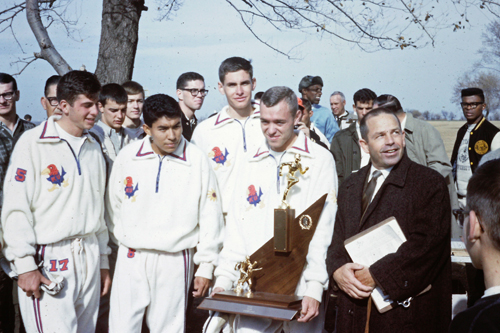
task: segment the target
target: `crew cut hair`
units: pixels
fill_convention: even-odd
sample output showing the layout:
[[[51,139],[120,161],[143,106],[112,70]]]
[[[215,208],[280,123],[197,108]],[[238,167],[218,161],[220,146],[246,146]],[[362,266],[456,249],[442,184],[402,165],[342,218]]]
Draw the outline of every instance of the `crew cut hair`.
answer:
[[[0,73],[0,83],[5,84],[7,84],[13,82],[13,89],[15,93],[18,90],[17,83],[14,77],[9,74],[5,73]]]
[[[182,112],[178,103],[175,99],[165,94],[155,94],[145,99],[143,109],[143,118],[146,125],[152,128],[154,123],[159,119],[163,117],[166,117],[170,119],[177,118],[181,118]]]
[[[461,90],[461,97],[475,96],[476,95],[480,97],[483,103],[484,103],[485,99],[484,93],[482,89],[474,87],[472,88],[466,88]]]
[[[494,246],[498,250],[500,250],[500,163],[500,159],[494,159],[478,167],[470,179],[467,188],[467,207],[475,212],[482,226],[486,231]]]
[[[227,59],[222,62],[219,68],[219,80],[223,85],[225,78],[226,74],[232,72],[236,72],[240,70],[244,70],[249,74],[251,79],[253,79],[253,68],[250,61],[240,57],[232,57]]]
[[[395,113],[400,113],[404,112],[400,102],[395,96],[387,94],[385,94],[378,96],[373,102],[374,105],[377,104],[377,108],[379,108],[383,107],[390,110]]]
[[[388,114],[394,116],[397,121],[400,131],[401,129],[401,124],[398,118],[395,114],[394,112],[387,108],[383,107],[379,108],[377,108],[372,110],[369,112],[361,119],[360,124],[360,132],[362,139],[368,142],[368,135],[369,129],[367,125],[367,121],[371,118],[373,118],[383,114]]]
[[[103,86],[100,92],[99,97],[99,101],[104,107],[108,101],[113,101],[119,104],[127,104],[128,98],[127,92],[125,90],[121,85],[115,83],[111,83]]]
[[[97,101],[101,86],[98,80],[94,74],[84,71],[74,70],[65,74],[60,80],[57,87],[57,98],[60,103],[63,100],[67,101],[72,106],[79,95],[83,95],[92,100]]]
[[[188,72],[181,74],[178,79],[176,85],[176,89],[181,89],[186,88],[187,85],[189,81],[193,81],[200,80],[204,82],[205,81],[203,76],[198,73],[194,72]]]
[[[144,89],[142,85],[137,82],[133,81],[128,81],[122,84],[123,89],[124,88],[128,95],[136,95],[140,93],[142,93],[144,98],[145,96]]]
[[[261,99],[261,103],[268,107],[272,107],[283,101],[287,104],[290,112],[294,118],[296,114],[298,109],[298,104],[297,97],[293,90],[287,87],[283,86],[276,86],[267,90],[263,95]]]
[[[367,88],[363,88],[355,92],[353,99],[355,106],[358,102],[363,103],[367,103],[371,101],[374,101],[377,96],[373,91]]]
[[[343,103],[346,99],[344,93],[343,93],[339,91],[335,91],[329,96],[331,97],[337,95],[339,95],[341,98]]]
[[[60,81],[61,77],[60,75],[54,75],[50,77],[49,77],[46,82],[45,84],[44,91],[44,96],[47,97],[48,97],[50,87],[54,85],[58,85],[59,81]]]

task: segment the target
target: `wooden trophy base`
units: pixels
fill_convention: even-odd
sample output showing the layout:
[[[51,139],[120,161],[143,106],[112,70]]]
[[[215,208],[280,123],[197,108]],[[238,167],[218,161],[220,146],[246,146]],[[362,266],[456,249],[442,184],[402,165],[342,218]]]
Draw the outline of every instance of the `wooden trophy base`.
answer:
[[[204,299],[198,308],[200,309],[217,311],[227,313],[241,314],[250,316],[274,319],[274,320],[289,321],[293,320],[300,311],[301,307],[302,297],[297,296],[281,295],[263,292],[254,292],[250,294],[245,292],[238,294],[234,291],[225,291],[216,294],[212,297]]]

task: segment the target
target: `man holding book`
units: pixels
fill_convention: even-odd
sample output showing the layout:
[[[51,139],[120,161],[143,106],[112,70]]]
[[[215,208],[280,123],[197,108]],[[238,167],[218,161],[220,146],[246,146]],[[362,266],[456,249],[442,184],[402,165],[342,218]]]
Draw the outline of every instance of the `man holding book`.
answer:
[[[360,123],[360,144],[363,150],[370,155],[370,163],[344,181],[339,191],[338,209],[332,243],[328,251],[327,262],[328,273],[333,277],[333,288],[338,291],[336,318],[337,332],[364,332],[368,326],[371,332],[442,332],[446,330],[451,318],[450,233],[450,206],[446,184],[442,176],[432,169],[414,163],[405,154],[405,135],[396,116],[388,110],[380,108],[367,113]],[[344,241],[390,217],[395,217],[406,239],[396,252],[384,256],[369,267],[352,262],[344,246]],[[393,303],[393,309],[382,314],[371,303],[371,292],[378,286]],[[430,290],[422,293],[430,285]]]

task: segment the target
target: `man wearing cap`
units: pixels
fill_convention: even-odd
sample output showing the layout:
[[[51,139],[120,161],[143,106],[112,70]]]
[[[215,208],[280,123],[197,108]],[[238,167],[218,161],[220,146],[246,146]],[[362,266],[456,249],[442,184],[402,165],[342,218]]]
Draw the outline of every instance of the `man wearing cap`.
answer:
[[[483,112],[486,108],[485,100],[483,90],[479,88],[466,88],[461,91],[462,101],[461,105],[465,117],[467,121],[458,131],[452,154],[451,162],[453,169],[453,174],[456,186],[460,208],[464,208],[466,204],[467,185],[469,180],[479,163],[482,156],[488,152],[500,148],[500,129],[495,126],[491,123],[483,116]]]
[[[313,115],[311,119],[317,129],[325,135],[329,142],[331,142],[333,137],[338,130],[339,132],[339,127],[330,110],[318,104],[322,95],[323,81],[321,77],[308,75],[308,76],[303,77],[299,84],[298,90],[302,95],[302,99],[309,100],[312,106]]]

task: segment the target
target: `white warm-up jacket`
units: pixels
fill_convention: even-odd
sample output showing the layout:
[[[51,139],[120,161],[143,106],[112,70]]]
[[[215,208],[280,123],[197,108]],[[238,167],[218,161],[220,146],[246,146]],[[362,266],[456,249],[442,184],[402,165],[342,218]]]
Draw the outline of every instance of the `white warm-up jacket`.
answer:
[[[196,247],[197,251],[193,258],[194,263],[200,265],[195,275],[211,279],[223,238],[223,221],[218,187],[215,177],[204,154],[195,146],[183,138],[175,152],[161,157],[153,151],[149,135],[141,140],[133,142],[121,150],[114,164],[108,186],[108,193],[106,197],[107,221],[110,232],[119,243],[129,248],[168,252],[172,253]]]
[[[239,272],[235,270],[235,264],[252,254],[274,236],[274,208],[280,208],[283,192],[287,186],[288,167],[283,168],[283,176],[279,177],[279,164],[295,160],[295,154],[300,154],[302,169],[309,168],[304,175],[297,173],[299,181],[289,192],[287,200],[297,217],[324,194],[328,195],[314,235],[310,243],[305,267],[296,290],[297,295],[311,297],[321,302],[323,290],[328,287],[328,276],[325,263],[327,251],[332,239],[335,215],[337,208],[336,201],[337,179],[333,157],[327,150],[313,142],[300,131],[295,142],[278,161],[271,155],[264,140],[259,148],[248,156],[248,161],[239,176],[233,195],[233,201],[226,220],[226,235],[218,266],[215,271],[216,281],[215,286],[229,290],[239,278]]]
[[[74,152],[68,143],[60,138],[54,121],[58,118],[50,117],[47,121],[22,135],[13,152],[4,185],[4,200],[2,214],[3,250],[6,258],[14,263],[17,273],[20,274],[37,269],[34,257],[37,244],[50,244],[69,239],[89,236],[95,233],[98,239],[101,258],[100,269],[109,268],[107,255],[109,254],[107,229],[104,221],[105,163],[100,146],[88,133],[84,133],[86,139],[79,151]]]
[[[223,211],[227,214],[231,201],[231,197],[234,186],[239,180],[240,174],[238,170],[240,165],[246,161],[245,155],[247,151],[254,151],[258,146],[264,137],[262,133],[260,122],[260,113],[259,109],[255,109],[253,113],[245,120],[238,120],[230,117],[227,112],[229,106],[226,106],[217,114],[200,123],[195,129],[191,142],[198,146],[208,157],[212,168],[214,170],[221,193]]]

